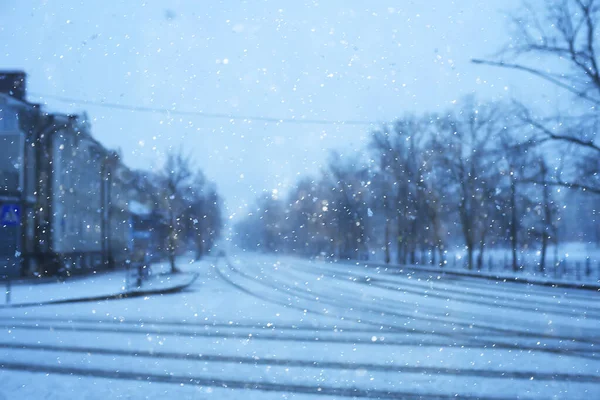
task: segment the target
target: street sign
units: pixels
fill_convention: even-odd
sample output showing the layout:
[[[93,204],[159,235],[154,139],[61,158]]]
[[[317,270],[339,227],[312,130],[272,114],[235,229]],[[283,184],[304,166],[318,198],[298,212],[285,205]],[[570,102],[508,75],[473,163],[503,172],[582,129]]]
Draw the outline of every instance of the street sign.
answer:
[[[0,211],[0,225],[5,226],[18,226],[20,223],[20,218],[21,210],[20,205],[16,204],[4,204]]]

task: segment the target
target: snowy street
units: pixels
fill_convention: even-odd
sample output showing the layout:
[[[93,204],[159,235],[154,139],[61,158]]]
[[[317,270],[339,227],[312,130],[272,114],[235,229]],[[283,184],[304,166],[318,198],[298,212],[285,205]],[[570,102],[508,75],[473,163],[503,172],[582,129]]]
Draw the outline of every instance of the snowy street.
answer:
[[[15,399],[241,399],[245,400],[370,399],[583,399],[600,400],[600,0],[418,1],[199,2],[194,0],[101,2],[0,0],[0,32],[5,34],[0,58],[0,400]]]
[[[525,398],[591,398],[600,391],[600,334],[600,305],[598,293],[465,278],[429,276],[425,273],[403,273],[359,265],[325,263],[294,258],[239,253],[216,261],[212,258],[183,267],[185,271],[200,273],[200,278],[185,292],[142,298],[0,310],[0,398],[62,398],[84,399],[129,398],[250,398],[255,399],[362,398]]]

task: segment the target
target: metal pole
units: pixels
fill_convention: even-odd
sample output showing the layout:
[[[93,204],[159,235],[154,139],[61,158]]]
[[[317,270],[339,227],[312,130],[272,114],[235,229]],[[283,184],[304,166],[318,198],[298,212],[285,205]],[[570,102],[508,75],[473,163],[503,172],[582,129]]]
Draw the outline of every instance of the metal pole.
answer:
[[[108,266],[111,270],[114,266],[113,261],[113,246],[111,238],[111,234],[112,202],[112,174],[113,170],[112,166],[108,169],[107,176],[107,205],[106,203],[107,210],[106,223],[108,239],[107,238],[108,252]]]
[[[107,260],[107,246],[106,211],[106,189],[105,185],[106,173],[106,155],[105,157],[100,159],[101,164],[100,179],[100,195],[101,203],[100,201],[101,219],[101,235],[102,269],[106,268]]]

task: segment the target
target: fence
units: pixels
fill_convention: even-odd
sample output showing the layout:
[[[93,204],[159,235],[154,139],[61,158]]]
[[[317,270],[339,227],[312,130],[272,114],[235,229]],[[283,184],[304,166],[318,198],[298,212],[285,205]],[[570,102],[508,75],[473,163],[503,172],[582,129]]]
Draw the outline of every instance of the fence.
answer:
[[[503,257],[488,255],[481,264],[481,268],[478,268],[478,263],[477,256],[473,256],[473,271],[480,271],[510,273],[522,273],[544,277],[566,279],[578,281],[600,280],[600,261],[597,257],[573,258],[565,257],[561,258],[555,257],[547,259],[546,264],[543,270],[541,269],[540,262],[532,260],[532,257],[522,257],[517,263],[517,270],[513,271],[512,259],[510,255],[504,253]],[[464,270],[469,270],[466,257],[454,255],[450,254],[444,265],[445,268]],[[438,260],[431,256],[430,252],[419,253],[415,265],[437,265]]]

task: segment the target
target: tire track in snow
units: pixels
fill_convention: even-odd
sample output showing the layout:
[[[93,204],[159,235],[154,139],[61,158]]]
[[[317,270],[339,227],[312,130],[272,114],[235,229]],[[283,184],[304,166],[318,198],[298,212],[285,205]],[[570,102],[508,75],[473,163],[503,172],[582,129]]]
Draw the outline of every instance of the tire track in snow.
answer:
[[[389,325],[385,322],[369,320],[361,317],[356,319],[358,322],[380,328],[385,327],[392,331],[397,332],[423,334],[448,338],[467,338],[473,340],[473,336],[465,336],[458,333],[449,333],[421,330],[416,328],[400,327],[393,325]],[[287,307],[327,317],[348,322],[353,320],[333,316],[327,313],[307,307],[296,306],[292,304],[278,301],[263,295],[260,295],[234,282],[217,268],[217,270],[221,277],[234,287],[246,293],[263,300]],[[361,311],[369,313],[388,314],[395,315],[399,313],[368,310],[364,310],[361,306],[347,307],[342,306],[337,303],[337,299],[333,299],[329,301],[318,300],[322,303],[327,304],[345,311]],[[227,263],[227,268],[238,275],[243,277],[248,280],[255,282],[270,289],[280,290],[282,288],[272,284],[266,283],[265,281],[251,276],[244,273]],[[313,296],[304,291],[291,287],[290,289],[295,293],[294,296],[308,301],[314,305],[315,300]],[[407,314],[400,314],[398,315],[409,320],[416,320],[414,316]]]
[[[159,320],[137,319],[133,320],[123,319],[105,319],[78,317],[74,318],[62,318],[43,316],[24,317],[16,316],[9,316],[7,317],[0,317],[0,323],[23,322],[36,323],[40,321],[45,322],[74,323],[83,323],[105,325],[136,326],[140,327],[147,326],[172,326],[179,327],[181,326],[190,327],[226,329],[238,328],[247,329],[256,329],[264,331],[307,331],[319,333],[339,333],[337,332],[378,334],[382,333],[397,334],[399,332],[392,332],[388,330],[381,329],[370,329],[350,327],[344,327],[336,325],[330,327],[299,325],[285,325],[277,323],[260,324],[232,323],[205,323],[193,321],[179,321]]]
[[[353,275],[349,272],[342,272],[327,268],[323,269],[338,276],[344,276],[350,278],[357,278],[356,283],[365,283],[365,279],[370,279],[367,283],[383,282],[401,286],[402,288],[397,290],[402,290],[412,294],[423,294],[425,289],[428,296],[443,299],[449,299],[466,303],[474,303],[502,308],[508,308],[531,312],[539,312],[570,317],[577,317],[577,311],[568,311],[558,308],[542,299],[545,304],[541,307],[537,306],[536,309],[525,307],[515,303],[521,302],[525,299],[519,300],[505,296],[497,302],[493,302],[482,298],[486,295],[482,293],[476,293],[450,288],[437,289],[431,288],[424,289],[421,283],[413,282],[409,279],[405,279],[402,282],[377,276],[364,275],[366,276]],[[600,313],[593,311],[594,312],[586,311],[581,312],[585,318],[597,319],[600,320]],[[312,271],[292,266],[290,267],[294,269],[309,274],[316,275],[316,271]],[[503,294],[489,290],[489,294],[493,294],[497,298]],[[459,297],[450,295],[446,297],[445,293],[459,295]],[[536,299],[527,299],[539,303]],[[586,300],[589,301],[592,296]],[[415,289],[410,288],[412,285]],[[521,296],[525,293],[520,293]],[[473,298],[471,301],[469,297]]]
[[[472,348],[503,349],[499,346],[494,347],[486,346],[476,346],[465,343],[427,342],[420,340],[399,340],[389,339],[372,341],[371,336],[362,338],[352,337],[301,336],[287,335],[277,333],[270,335],[263,335],[259,332],[215,332],[180,330],[140,329],[105,327],[97,327],[87,326],[83,327],[35,324],[36,325],[16,325],[0,324],[0,328],[12,331],[20,329],[53,332],[59,331],[70,332],[103,333],[126,334],[139,334],[144,335],[153,334],[165,336],[191,337],[250,340],[281,342],[314,343],[349,344],[355,345],[386,346],[412,346],[446,348]]]
[[[578,337],[549,334],[538,332],[518,331],[513,329],[509,330],[505,328],[500,328],[481,323],[479,319],[476,323],[467,321],[461,322],[459,317],[451,316],[447,316],[443,314],[433,312],[432,314],[460,320],[454,322],[458,324],[472,324],[482,329],[502,329],[502,333],[508,333],[519,332],[519,334],[513,336],[523,337],[553,339],[568,341],[573,341],[595,345],[600,345],[600,341],[596,340],[590,340],[595,332],[588,328],[580,328],[590,332],[590,334],[583,337]],[[393,293],[397,293],[405,291],[410,292],[404,288],[397,288],[377,283],[377,278],[368,278],[366,279],[349,275],[345,275],[348,277],[358,279],[343,279],[338,276],[345,276],[337,273],[335,276],[322,275],[326,277],[348,283],[355,283],[368,286],[369,287],[374,286]],[[429,291],[433,289],[428,289],[428,291],[421,293],[413,291],[416,295],[425,293],[428,297],[433,297]],[[322,274],[303,271],[302,272],[319,276]],[[448,298],[455,299],[451,296],[440,296],[444,300]],[[483,315],[478,313],[469,312],[470,315]],[[522,323],[522,321],[514,320],[514,324]],[[539,310],[527,309],[532,312],[536,312]],[[419,305],[419,309],[424,308],[423,306]],[[469,304],[466,300],[462,302]],[[569,316],[574,317],[571,313]],[[507,322],[505,318],[503,322]],[[479,305],[478,301],[476,304]]]
[[[345,322],[354,322],[353,320],[342,317],[338,317],[322,311],[298,306],[288,303],[276,300],[267,296],[262,295],[248,289],[241,285],[234,282],[222,272],[218,266],[214,267],[221,278],[234,288],[254,297],[274,304],[308,313],[326,317]],[[461,336],[454,333],[449,335],[441,332],[436,332],[421,330],[415,328],[401,327],[386,324],[379,321],[372,321],[363,318],[359,318],[358,323],[369,325],[381,330],[384,328],[390,333],[400,333],[423,334],[433,336],[439,336],[445,338],[460,338]],[[227,261],[227,268],[234,273],[268,288],[278,290],[281,288],[249,276],[234,268]],[[305,292],[301,291],[295,296],[309,301],[314,304],[314,298],[310,296],[305,295]],[[341,307],[336,304],[329,304],[339,308]]]
[[[368,262],[347,262],[342,260],[336,263],[317,262],[320,264],[329,265],[333,267],[337,266],[346,265],[356,267],[360,265],[367,269],[380,271],[384,274],[394,276],[404,274],[414,276],[425,275],[432,279],[441,276],[443,280],[450,281],[454,283],[468,283],[469,286],[476,286],[481,290],[499,289],[506,293],[508,292],[521,295],[529,293],[518,287],[525,287],[533,291],[530,295],[542,297],[554,298],[559,295],[563,297],[578,301],[584,302],[589,301],[589,296],[578,293],[581,289],[545,286],[537,285],[533,283],[516,283],[500,277],[496,280],[491,280],[468,276],[460,275],[451,275],[453,269],[441,270],[435,272],[419,269],[419,266],[385,265],[375,264]],[[593,291],[588,291],[590,295],[594,293]],[[562,292],[562,294],[555,292],[557,291]]]
[[[420,330],[412,328],[408,328],[409,332],[453,338],[465,339],[470,343],[478,343],[479,347],[485,348],[510,349],[525,351],[534,351],[566,355],[576,357],[596,360],[598,359],[592,351],[593,349],[584,348],[574,349],[568,349],[557,347],[552,347],[545,345],[536,347],[522,344],[504,342],[497,340],[495,341],[484,338],[474,337],[473,335],[459,334],[448,335],[442,332],[428,331]],[[491,326],[481,326],[481,328],[498,333],[513,333],[513,336],[535,338],[540,338],[539,334],[513,330]],[[272,289],[279,289],[278,287],[246,274],[227,263],[228,268],[239,275]],[[371,310],[371,312],[379,312],[390,315],[398,315],[416,320],[418,319],[439,324],[445,323],[433,318],[423,317],[384,311],[377,311]],[[476,323],[455,322],[447,321],[446,323],[466,327],[468,328],[473,326],[477,327]],[[319,294],[319,302],[332,305],[335,307],[341,307],[335,302],[324,300],[327,296],[323,296]],[[568,337],[562,338],[552,335],[547,339],[558,340],[564,340],[568,342],[573,342],[574,338]],[[381,325],[379,322],[374,322],[360,318],[361,323],[375,324],[376,326]],[[314,303],[313,296],[300,296]],[[360,306],[356,307],[351,307],[355,310],[361,310]],[[399,327],[390,326],[393,330]],[[590,344],[594,347],[594,342]],[[472,345],[468,345],[467,347],[472,347]],[[309,309],[305,307],[302,309]],[[316,311],[310,311],[316,313]]]
[[[89,326],[81,327],[37,324],[33,325],[14,325],[0,324],[0,329],[5,329],[11,332],[21,329],[54,332],[60,331],[69,332],[103,333],[116,334],[128,334],[172,336],[182,337],[250,340],[280,342],[344,344],[377,346],[400,347],[407,347],[461,349],[501,350],[514,350],[524,352],[530,351],[555,354],[571,357],[588,359],[597,361],[600,357],[584,349],[569,349],[555,348],[546,346],[542,347],[528,346],[516,344],[496,343],[488,344],[471,341],[465,342],[456,342],[426,341],[422,338],[418,339],[391,339],[387,337],[383,340],[372,341],[371,337],[360,338],[354,337],[299,336],[278,334],[270,335],[262,335],[258,332],[202,332],[183,330],[140,329],[122,328],[117,329],[109,327]]]
[[[530,332],[505,328],[471,321],[465,322],[456,319],[456,317],[449,317],[444,314],[438,314],[440,317],[431,317],[419,315],[400,313],[392,310],[380,308],[366,308],[362,305],[351,305],[352,310],[365,312],[373,314],[388,315],[416,320],[420,320],[440,325],[444,323],[469,329],[473,327],[502,334],[508,334],[512,336],[536,339],[542,338],[546,339],[570,342],[576,342],[593,345],[600,345],[600,342],[590,341],[585,338],[574,338],[570,336],[552,335],[536,332]],[[319,298],[319,302],[339,307],[344,307],[339,304],[339,300],[328,295],[311,291],[307,292],[299,289],[294,285],[287,284],[289,291],[293,291],[296,295],[314,303],[314,298],[316,294]],[[247,274],[232,266],[228,262],[228,267],[239,275],[243,276],[260,284],[273,288],[278,289],[275,285],[267,283],[263,280]],[[465,338],[478,341],[492,345],[498,345],[499,343],[475,337],[472,335],[460,332],[449,336],[455,338]],[[425,331],[413,330],[417,333],[432,334],[446,336],[443,332]],[[347,309],[350,304],[349,300],[345,299],[344,304]],[[342,280],[342,282],[351,283],[356,283],[358,282]],[[362,317],[360,321],[366,321]],[[514,345],[517,349],[521,347]],[[588,349],[581,349],[587,352]],[[501,343],[505,345],[508,343]]]
[[[373,389],[365,390],[357,388],[347,388],[324,385],[313,386],[288,383],[283,384],[277,383],[249,381],[230,379],[219,379],[210,377],[139,373],[88,368],[37,365],[13,362],[1,362],[0,366],[6,370],[21,371],[37,373],[112,379],[121,380],[150,381],[156,383],[165,383],[183,385],[189,385],[205,387],[253,390],[258,391],[303,394],[318,396],[334,396],[348,398],[400,399],[413,400],[444,400],[455,399],[456,395],[447,395],[402,391],[393,391]],[[478,399],[501,400],[512,399],[505,397],[484,397],[476,395],[460,395],[461,399],[473,400]]]
[[[450,317],[440,313],[433,313],[450,323],[460,326],[470,326],[472,325],[481,329],[493,330],[503,334],[512,334],[512,336],[525,337],[536,339],[540,338],[583,343],[594,345],[600,345],[600,341],[591,340],[585,337],[576,337],[542,333],[540,332],[530,332],[504,328],[478,322],[467,321],[463,322],[459,319],[457,322],[457,317]],[[323,275],[324,276],[329,278],[338,280],[342,282],[351,284],[354,283],[364,285],[371,286],[372,281],[348,279],[342,279],[336,276]],[[405,289],[398,289],[391,287],[382,287],[382,289],[397,293]],[[425,316],[415,316],[414,319],[422,319],[430,321],[436,319]],[[302,272],[318,276],[322,275],[316,272],[310,271],[302,271]],[[424,293],[415,291],[415,294],[422,294]],[[427,296],[433,297],[428,291]],[[441,296],[445,301],[448,297]],[[375,282],[372,286],[378,286]],[[536,310],[528,309],[531,312]],[[324,296],[319,294],[320,298]],[[292,278],[297,280],[297,277]]]
[[[570,374],[533,371],[512,371],[466,368],[445,368],[421,366],[393,365],[387,365],[367,363],[324,361],[315,361],[295,359],[284,359],[274,358],[229,356],[158,351],[112,349],[93,347],[45,345],[22,343],[0,343],[0,349],[13,349],[35,351],[48,351],[103,355],[125,357],[136,357],[204,362],[208,363],[213,362],[254,365],[277,366],[322,369],[347,370],[364,370],[368,372],[399,373],[412,373],[432,375],[467,376],[490,378],[553,381],[560,381],[586,383],[600,383],[600,375]]]

